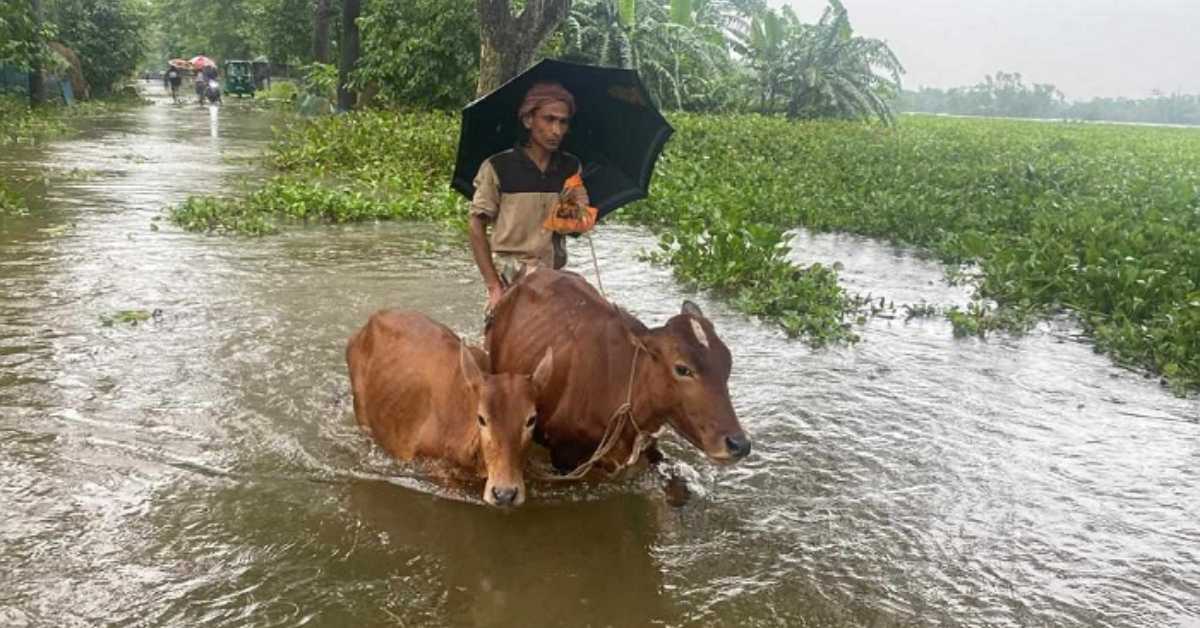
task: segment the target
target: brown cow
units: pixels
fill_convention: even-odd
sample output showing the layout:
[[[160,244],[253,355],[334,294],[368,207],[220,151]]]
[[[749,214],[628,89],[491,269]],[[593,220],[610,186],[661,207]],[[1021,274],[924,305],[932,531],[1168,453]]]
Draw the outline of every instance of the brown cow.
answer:
[[[545,387],[553,368],[552,352],[546,351],[530,375],[488,374],[487,354],[462,342],[450,329],[419,313],[394,310],[377,311],[349,341],[346,354],[358,423],[389,453],[402,460],[420,458],[445,460],[486,478],[483,499],[493,506],[519,506],[525,499],[523,464],[536,420],[535,398],[541,388]]]
[[[620,438],[601,464],[611,472],[622,467],[634,455],[638,430],[649,436],[667,424],[714,462],[734,462],[748,454],[752,445],[739,423],[729,397],[727,382],[731,369],[731,355],[699,308],[689,301],[661,328],[649,329],[628,313],[613,306],[578,274],[539,268],[516,283],[496,306],[488,336],[488,347],[494,369],[527,374],[536,368],[538,356],[553,349],[556,369],[538,397],[539,420],[534,439],[550,449],[552,463],[560,471],[570,471],[588,460],[603,440],[606,427],[627,398],[632,402],[633,427],[625,426]]]

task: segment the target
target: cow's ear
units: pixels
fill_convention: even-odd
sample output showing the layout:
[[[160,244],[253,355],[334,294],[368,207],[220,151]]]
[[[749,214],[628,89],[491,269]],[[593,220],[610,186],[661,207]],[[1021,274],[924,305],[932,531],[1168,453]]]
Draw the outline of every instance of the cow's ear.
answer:
[[[683,314],[699,318],[704,318],[704,315],[698,305],[689,300],[685,300],[682,305],[681,312]]]
[[[460,351],[460,361],[462,372],[467,383],[473,387],[477,388],[483,386],[483,376],[468,346],[463,342]]]
[[[552,347],[548,347],[543,357],[530,378],[535,388],[540,391],[544,390],[548,387],[554,368],[554,360]]]

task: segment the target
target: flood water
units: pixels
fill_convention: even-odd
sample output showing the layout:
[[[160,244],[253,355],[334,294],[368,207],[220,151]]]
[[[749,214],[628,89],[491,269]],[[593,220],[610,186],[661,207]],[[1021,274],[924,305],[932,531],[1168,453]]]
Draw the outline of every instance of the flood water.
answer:
[[[390,224],[298,228],[264,240],[183,233],[160,217],[163,207],[195,193],[232,190],[260,176],[252,160],[270,137],[271,114],[229,104],[218,111],[157,100],[152,106],[82,122],[83,134],[36,148],[0,148],[3,177],[29,179],[38,204],[31,217],[0,217],[0,623],[6,626],[1200,626],[1200,400],[1174,398],[1153,379],[1118,368],[1092,350],[1068,321],[1045,324],[1028,337],[956,340],[942,319],[872,319],[853,347],[814,350],[673,281],[669,272],[635,259],[654,239],[639,229],[603,226],[596,240],[605,289],[649,325],[661,324],[687,297],[700,303],[735,356],[731,392],[755,452],[737,467],[715,468],[671,435],[663,447],[692,487],[690,502],[672,507],[652,475],[618,485],[549,490],[535,485],[523,509],[500,513],[391,461],[354,427],[343,356],[345,340],[376,308],[419,308],[470,337],[478,336],[483,293],[465,244],[457,235],[424,225]],[[963,304],[969,294],[944,282],[940,267],[907,251],[858,237],[797,234],[796,261],[841,262],[847,287],[900,303]],[[111,319],[124,309],[159,313],[137,325]],[[586,247],[577,246],[572,264],[590,276]]]

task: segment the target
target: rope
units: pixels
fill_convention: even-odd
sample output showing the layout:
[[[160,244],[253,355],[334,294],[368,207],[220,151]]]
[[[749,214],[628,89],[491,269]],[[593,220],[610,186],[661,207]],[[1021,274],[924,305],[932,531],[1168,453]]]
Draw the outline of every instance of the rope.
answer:
[[[531,468],[531,474],[535,479],[549,481],[576,481],[586,476],[599,461],[608,455],[618,441],[626,423],[632,426],[637,434],[631,453],[626,460],[618,462],[615,469],[607,474],[610,478],[615,477],[638,460],[644,451],[653,441],[653,436],[642,430],[637,424],[632,412],[632,388],[635,377],[637,359],[642,347],[636,344],[628,382],[626,400],[616,410],[610,418],[602,438],[596,449],[589,458],[567,474],[548,472],[540,468]]]

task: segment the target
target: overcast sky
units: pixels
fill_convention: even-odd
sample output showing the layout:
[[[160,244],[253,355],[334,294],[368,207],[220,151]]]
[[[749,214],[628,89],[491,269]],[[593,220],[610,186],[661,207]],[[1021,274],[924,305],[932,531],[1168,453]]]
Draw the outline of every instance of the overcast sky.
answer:
[[[949,87],[973,84],[998,70],[1021,72],[1025,83],[1053,83],[1073,101],[1099,96],[1147,97],[1155,88],[1167,92],[1200,93],[1200,0],[843,0],[857,34],[886,40],[906,67],[904,86],[910,90],[920,86]],[[772,5],[791,4],[803,21],[816,21],[825,5],[823,0],[772,0]]]

